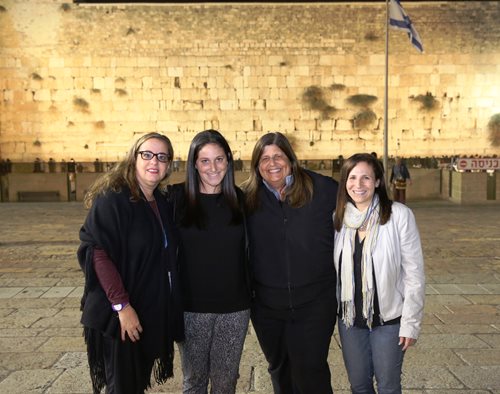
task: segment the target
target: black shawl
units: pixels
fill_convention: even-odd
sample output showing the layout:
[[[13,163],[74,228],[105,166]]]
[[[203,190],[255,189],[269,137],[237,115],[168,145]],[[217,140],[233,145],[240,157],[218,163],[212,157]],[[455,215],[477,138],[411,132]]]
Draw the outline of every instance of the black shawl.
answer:
[[[132,201],[129,189],[124,187],[122,192],[118,193],[110,191],[96,199],[80,231],[81,244],[77,253],[80,266],[85,274],[85,286],[81,304],[82,316],[81,321],[84,326],[84,334],[87,347],[90,370],[94,392],[100,392],[106,383],[102,350],[103,336],[118,338],[121,334],[117,313],[112,311],[110,304],[97,278],[92,264],[94,247],[98,247],[104,250],[117,267],[131,303],[137,313],[143,329],[140,340],[134,344],[130,341],[120,342],[120,346],[130,346],[133,360],[116,360],[117,363],[133,361],[134,365],[142,366],[154,363],[154,375],[156,382],[160,384],[173,375],[173,341],[183,340],[183,317],[179,294],[176,257],[177,247],[177,236],[171,216],[172,209],[158,191],[154,191],[168,243],[167,249],[164,245],[164,233],[157,217],[146,200]],[[144,371],[136,371],[140,381],[137,391],[144,390],[150,386],[150,376]]]

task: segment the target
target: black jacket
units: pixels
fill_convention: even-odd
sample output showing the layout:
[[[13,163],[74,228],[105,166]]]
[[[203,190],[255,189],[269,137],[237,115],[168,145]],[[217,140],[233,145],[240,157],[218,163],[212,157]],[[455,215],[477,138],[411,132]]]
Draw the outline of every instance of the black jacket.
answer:
[[[261,184],[259,192],[260,207],[248,217],[250,248],[250,261],[254,282],[254,286],[257,300],[273,308],[293,308],[311,301],[328,291],[330,295],[336,284],[336,275],[333,263],[333,253],[334,235],[332,215],[336,206],[338,183],[331,178],[310,171],[306,171],[313,181],[313,199],[302,208],[291,208],[286,201],[281,203],[265,185]]]
[[[85,286],[82,301],[82,317],[81,321],[84,326],[92,380],[95,392],[103,386],[105,380],[103,367],[102,336],[118,337],[120,333],[118,317],[113,311],[104,291],[100,285],[93,267],[93,251],[96,246],[103,249],[114,263],[119,273],[132,305],[136,311],[144,331],[139,342],[135,346],[141,359],[136,361],[138,366],[144,364],[141,360],[157,360],[162,369],[156,377],[158,382],[163,381],[173,373],[173,341],[183,339],[183,320],[176,268],[177,238],[165,199],[155,190],[155,196],[169,245],[165,249],[162,226],[148,202],[142,199],[132,203],[130,191],[126,188],[120,193],[110,191],[96,199],[80,231],[81,244],[78,253],[79,263],[85,274]],[[150,376],[143,376],[143,390],[149,385]],[[120,346],[131,346],[129,341],[120,342]]]

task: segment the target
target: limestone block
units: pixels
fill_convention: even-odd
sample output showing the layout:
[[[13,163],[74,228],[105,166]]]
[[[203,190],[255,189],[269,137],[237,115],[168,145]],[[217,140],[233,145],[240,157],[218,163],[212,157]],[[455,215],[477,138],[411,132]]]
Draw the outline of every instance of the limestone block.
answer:
[[[173,130],[177,130],[178,128],[178,122],[171,120],[164,120],[160,121],[157,121],[156,124],[158,130],[162,130],[170,137],[168,138],[172,138],[171,134]]]
[[[93,89],[103,89],[108,88],[110,87],[106,86],[106,81],[104,78],[100,77],[94,77],[93,80]]]
[[[268,119],[262,120],[261,130],[266,131],[294,132],[295,128],[295,124],[294,121],[290,120],[275,118]]]
[[[183,75],[183,68],[181,67],[168,67],[167,70],[167,75],[171,77],[182,77]]]
[[[252,110],[254,107],[254,100],[240,99],[238,99],[238,109],[245,110]]]
[[[290,67],[290,75],[295,76],[308,76],[310,75],[310,71],[309,66],[293,66],[295,67]]]
[[[219,100],[204,99],[203,102],[203,107],[204,111],[220,111]]]
[[[360,138],[367,142],[372,142],[380,140],[381,136],[381,134],[379,131],[371,129],[363,129],[365,130],[360,130],[358,134]]]
[[[294,123],[294,128],[295,130],[304,131],[314,130],[317,128],[317,124],[316,120],[295,120]]]
[[[217,89],[217,96],[222,100],[231,100],[236,102],[236,93],[235,89],[230,87],[226,87],[226,88]]]
[[[246,141],[250,142],[251,149],[253,149],[253,142],[255,142],[265,133],[269,131],[269,130],[264,129],[264,131],[263,132],[259,131],[245,131],[246,137]]]
[[[163,95],[162,90],[163,89],[157,88],[156,89],[152,89],[150,90],[150,94],[151,100],[154,100],[158,102],[158,101],[162,100]]]
[[[64,58],[50,58],[49,60],[49,64],[48,64],[50,68],[61,68],[65,67],[65,62]]]
[[[271,65],[278,65],[283,62],[285,61],[285,60],[284,56],[280,55],[270,55],[268,58],[268,63]]]
[[[245,112],[229,112],[225,113],[222,113],[219,120],[219,126],[221,130],[229,131],[250,129],[252,120],[251,115]],[[233,135],[236,136],[236,134]]]
[[[50,101],[51,99],[51,94],[50,90],[46,89],[43,89],[35,91],[34,97],[33,97],[35,101]]]
[[[322,119],[317,123],[318,129],[320,132],[325,131],[329,131],[334,130],[336,121],[333,119]]]
[[[381,66],[385,67],[385,55],[381,54],[373,54],[368,56],[368,64],[371,66]]]
[[[139,68],[144,67],[152,67],[157,68],[160,66],[160,62],[159,58],[155,57],[138,57],[137,60],[137,65]]]
[[[194,111],[198,110],[198,111],[203,109],[203,101],[201,100],[183,100],[182,105],[183,110],[188,111]],[[235,101],[229,101],[234,105],[235,105]],[[221,102],[221,107],[222,105],[222,100]]]
[[[440,82],[442,86],[456,85],[456,75],[454,74],[441,74],[440,77]]]
[[[341,132],[348,131],[352,131],[352,123],[350,120],[343,118],[339,119],[336,119],[335,126],[336,124],[335,130]]]
[[[264,100],[265,102],[265,108],[270,111],[275,110],[280,110],[285,111],[287,110],[289,106],[286,101],[282,100]],[[259,101],[264,101],[262,100],[256,100]]]
[[[3,97],[1,101],[4,102],[10,102],[14,101],[14,96],[15,98],[14,91],[14,90],[5,89],[4,91],[3,89]],[[24,96],[25,96],[22,92],[19,98],[22,98],[24,102]],[[21,100],[15,100],[18,102]],[[19,93],[17,90],[16,93]]]
[[[252,102],[253,109],[258,110],[265,110],[267,107],[267,100],[263,99],[253,99]]]
[[[320,55],[319,58],[319,64],[325,66],[329,66],[333,64],[339,64],[334,61],[334,60],[338,60],[335,56],[331,55]]]

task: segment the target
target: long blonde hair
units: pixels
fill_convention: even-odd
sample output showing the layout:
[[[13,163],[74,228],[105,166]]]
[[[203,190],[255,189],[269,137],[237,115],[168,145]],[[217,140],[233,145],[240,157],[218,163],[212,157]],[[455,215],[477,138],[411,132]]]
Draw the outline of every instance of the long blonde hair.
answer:
[[[105,173],[96,180],[90,187],[84,197],[84,206],[89,209],[97,197],[104,194],[109,191],[120,192],[124,186],[127,186],[131,192],[133,201],[137,201],[142,198],[139,184],[136,177],[136,164],[138,151],[143,143],[150,139],[157,139],[163,141],[167,146],[169,158],[167,173],[160,183],[159,187],[162,188],[167,181],[171,173],[172,169],[171,163],[174,154],[172,145],[170,139],[164,135],[154,132],[150,132],[140,137],[132,146],[124,159],[113,167],[110,171]]]
[[[312,199],[313,195],[313,185],[311,177],[302,169],[293,149],[287,138],[281,132],[272,132],[264,135],[257,141],[252,154],[250,173],[249,177],[242,185],[242,189],[245,191],[247,208],[250,213],[259,208],[259,199],[258,192],[259,188],[262,183],[262,177],[258,168],[261,157],[266,146],[271,145],[275,145],[280,148],[287,157],[291,166],[291,173],[294,178],[293,184],[286,192],[286,197],[288,202],[291,207],[296,208],[302,207]]]

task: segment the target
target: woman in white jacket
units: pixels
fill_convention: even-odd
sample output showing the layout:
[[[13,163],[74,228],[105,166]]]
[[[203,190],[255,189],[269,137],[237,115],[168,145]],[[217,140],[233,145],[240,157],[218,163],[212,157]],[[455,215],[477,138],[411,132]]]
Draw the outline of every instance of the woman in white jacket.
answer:
[[[335,236],[334,262],[338,277],[337,293],[339,302],[339,330],[344,361],[353,393],[375,393],[374,376],[379,394],[401,393],[401,375],[404,352],[417,341],[421,327],[425,293],[424,265],[420,237],[412,211],[405,205],[389,200],[382,169],[379,163],[371,154],[354,154],[343,164],[334,220]]]

